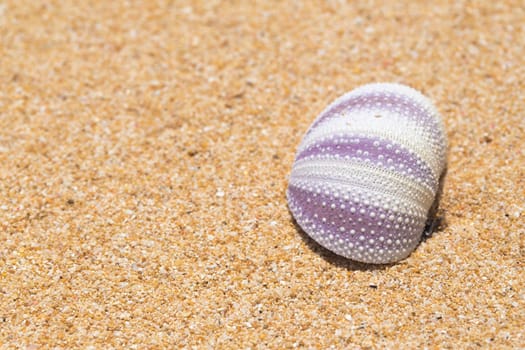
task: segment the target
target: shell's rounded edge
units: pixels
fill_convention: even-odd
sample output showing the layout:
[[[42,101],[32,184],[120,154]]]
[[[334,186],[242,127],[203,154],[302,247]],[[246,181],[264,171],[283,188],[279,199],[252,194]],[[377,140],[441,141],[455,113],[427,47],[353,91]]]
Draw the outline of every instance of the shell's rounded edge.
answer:
[[[431,206],[436,196],[439,175],[446,170],[447,142],[444,124],[440,114],[430,99],[411,87],[395,83],[372,83],[357,88],[341,96],[324,109],[309,128],[298,149],[286,193],[289,208],[297,223],[312,239],[325,248],[337,254],[359,262],[377,264],[393,263],[408,257],[420,242]],[[406,127],[410,129],[406,134],[414,138],[422,129],[425,134],[415,148],[405,147],[411,143],[398,145],[400,134],[375,132],[371,129],[352,129],[353,121],[362,122],[364,112],[370,114],[378,108],[384,109],[388,116],[400,122],[407,120]],[[341,116],[348,119],[350,127],[341,127]],[[423,157],[419,152],[426,142],[430,142]],[[424,169],[432,169],[431,175]],[[319,128],[325,133],[318,133]]]
[[[412,233],[404,237],[386,237],[382,239],[374,233],[360,231],[368,222],[363,226],[358,225],[354,228],[346,228],[344,232],[337,230],[329,232],[326,228],[334,218],[325,212],[316,218],[314,212],[316,206],[320,207],[321,201],[314,203],[313,208],[305,208],[303,204],[306,197],[303,191],[296,189],[288,189],[287,194],[289,208],[297,223],[307,235],[320,245],[336,254],[358,262],[374,264],[384,264],[393,263],[405,259],[419,244],[426,220],[425,216],[414,217],[412,222],[408,224]],[[389,214],[378,207],[377,217],[384,216],[385,220],[395,223],[402,218],[406,219],[402,216]],[[375,212],[366,209],[366,205],[357,204],[356,207],[349,206],[347,212],[353,212],[359,215],[364,211],[365,216]],[[352,235],[354,239],[350,238],[346,234]],[[328,221],[322,224],[323,219]]]
[[[432,110],[433,114],[440,116],[439,113],[430,99],[417,90],[409,86],[400,83],[382,82],[376,82],[363,85],[349,91],[337,98],[324,109],[313,122],[311,127],[315,125],[316,121],[335,106],[349,99],[350,97],[380,90],[386,92],[393,92],[400,93],[411,96],[413,98],[419,101]]]

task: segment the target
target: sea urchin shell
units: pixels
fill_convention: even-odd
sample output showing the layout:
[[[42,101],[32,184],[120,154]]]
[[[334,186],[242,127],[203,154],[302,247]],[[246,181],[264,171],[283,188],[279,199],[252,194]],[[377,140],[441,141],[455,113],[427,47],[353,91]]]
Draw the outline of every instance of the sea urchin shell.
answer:
[[[439,188],[440,177],[446,166],[446,137],[441,117],[430,101],[416,90],[400,84],[379,83],[365,85],[354,90],[337,99],[321,113],[307,132],[299,147],[290,177],[287,193],[289,207],[297,222],[305,232],[321,245],[337,254],[360,262],[381,264],[398,261],[408,256],[419,243],[431,208]]]

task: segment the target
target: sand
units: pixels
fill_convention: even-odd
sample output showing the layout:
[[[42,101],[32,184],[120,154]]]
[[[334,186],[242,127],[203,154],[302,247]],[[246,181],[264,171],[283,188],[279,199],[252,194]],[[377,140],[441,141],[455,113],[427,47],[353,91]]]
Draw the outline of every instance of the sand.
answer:
[[[525,7],[522,1],[480,2],[458,1],[408,2],[394,1],[201,1],[21,1],[9,0],[0,2],[0,342],[5,349],[192,348],[282,349],[287,348],[470,348],[525,348],[525,48]],[[449,140],[448,171],[439,212],[444,224],[406,260],[386,267],[358,264],[336,256],[314,244],[294,223],[286,205],[285,191],[296,148],[315,116],[336,97],[362,84],[379,81],[406,83],[430,97],[443,115]]]

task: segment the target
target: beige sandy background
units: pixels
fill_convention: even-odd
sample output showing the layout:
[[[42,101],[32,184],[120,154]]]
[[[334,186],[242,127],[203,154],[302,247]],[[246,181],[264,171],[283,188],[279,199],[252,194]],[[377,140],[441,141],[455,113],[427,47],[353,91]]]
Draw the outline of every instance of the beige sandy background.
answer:
[[[525,348],[525,150],[525,4],[521,1],[434,1],[430,2],[370,1],[201,1],[6,1],[0,1],[0,342],[3,348],[126,348],[330,348]],[[376,81],[393,81],[411,85],[430,97],[444,116],[450,143],[449,167],[440,212],[446,223],[407,259],[393,266],[375,267],[354,263],[333,255],[311,242],[293,223],[284,196],[296,146],[313,119],[333,99],[358,85]]]

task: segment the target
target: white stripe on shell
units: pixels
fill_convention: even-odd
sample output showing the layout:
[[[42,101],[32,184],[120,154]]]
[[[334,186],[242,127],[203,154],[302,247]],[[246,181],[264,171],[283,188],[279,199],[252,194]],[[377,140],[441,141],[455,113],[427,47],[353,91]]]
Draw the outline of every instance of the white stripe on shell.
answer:
[[[394,197],[402,197],[405,202],[415,204],[414,200],[418,206],[426,211],[433,203],[436,189],[433,189],[418,183],[406,176],[383,169],[361,161],[342,160],[310,159],[303,159],[295,163],[290,180],[293,184],[297,179],[306,180],[337,182],[346,187],[350,188],[355,186],[372,190]]]

